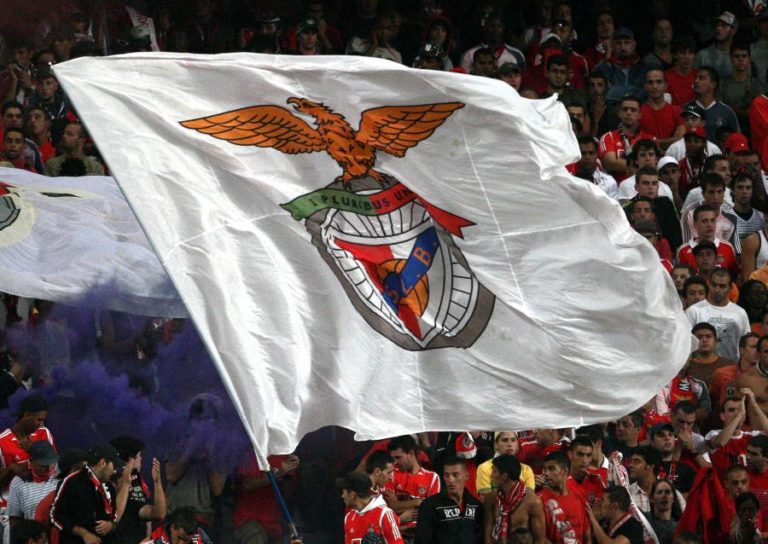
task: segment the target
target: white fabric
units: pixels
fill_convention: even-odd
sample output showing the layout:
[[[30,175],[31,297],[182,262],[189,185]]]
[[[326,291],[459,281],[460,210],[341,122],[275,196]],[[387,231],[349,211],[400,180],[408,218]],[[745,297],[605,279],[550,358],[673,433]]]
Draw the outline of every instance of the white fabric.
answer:
[[[691,327],[702,322],[708,323],[715,327],[717,334],[717,355],[735,361],[739,360],[738,342],[741,336],[750,332],[750,323],[745,310],[730,301],[724,306],[715,306],[705,299],[687,308],[686,313]]]
[[[12,186],[5,195],[0,185],[0,283],[2,291],[24,297],[37,298],[63,303],[76,303],[89,293],[104,292],[100,299],[109,309],[146,315],[183,317],[187,314],[175,290],[113,178],[94,176],[50,178],[11,168],[0,168],[0,182]],[[18,214],[15,219],[10,216],[8,207],[16,207]]]
[[[334,423],[357,431],[357,439],[372,439],[428,430],[553,427],[572,427],[614,419],[636,408],[673,378],[691,351],[691,333],[673,284],[652,247],[629,227],[621,207],[591,183],[567,175],[564,165],[578,160],[578,148],[564,106],[554,99],[529,101],[499,80],[413,69],[366,57],[307,57],[231,54],[214,56],[162,53],[79,59],[55,66],[56,73],[100,148],[183,298],[246,425],[263,467],[266,454],[291,452],[305,432]],[[440,245],[429,273],[429,307],[418,323],[439,333],[433,341],[447,341],[465,331],[441,313],[440,307],[461,293],[445,287],[450,280],[477,296],[481,284],[496,298],[487,324],[471,344],[461,348],[421,349],[425,341],[409,333],[385,336],[373,327],[394,322],[384,294],[368,279],[371,275],[336,244],[349,240],[348,225],[369,223],[368,231],[408,230],[411,213],[383,215],[378,224],[352,213],[328,211],[332,224],[313,219],[307,224],[328,236],[329,249],[312,246],[305,222],[293,219],[280,205],[328,186],[343,170],[324,152],[288,156],[274,149],[234,145],[180,125],[185,121],[257,105],[284,107],[291,96],[320,101],[345,118],[356,131],[363,111],[386,106],[461,102],[466,104],[401,159],[378,150],[376,169],[396,178],[433,206],[472,221],[461,238],[440,229],[435,215],[415,206],[416,223],[440,230]],[[334,262],[347,263],[369,298],[359,295]],[[489,314],[491,305],[464,300],[476,315]],[[382,233],[382,247],[402,256],[400,246]],[[292,109],[288,111],[315,127],[315,119]],[[364,302],[380,313],[356,310]],[[412,345],[405,350],[389,337]]]

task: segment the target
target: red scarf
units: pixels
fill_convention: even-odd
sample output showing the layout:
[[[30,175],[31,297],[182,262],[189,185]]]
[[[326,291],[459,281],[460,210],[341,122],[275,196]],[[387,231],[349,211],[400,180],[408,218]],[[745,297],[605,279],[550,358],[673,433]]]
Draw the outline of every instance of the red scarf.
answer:
[[[688,376],[682,377],[676,376],[672,381],[670,387],[670,393],[669,406],[670,410],[674,410],[674,406],[679,402],[686,401],[696,404],[696,394],[694,390],[694,381]]]
[[[87,465],[85,468],[89,476],[90,480],[101,496],[106,514],[107,514],[112,522],[116,521],[116,517],[111,500],[111,495],[105,484],[100,481]]]
[[[615,532],[626,522],[634,516],[629,512],[627,512],[614,524],[609,528],[609,535],[612,539],[615,535]]]
[[[502,489],[497,492],[497,513],[493,533],[494,542],[501,544],[506,544],[508,541],[509,517],[512,512],[517,508],[524,498],[526,490],[524,483],[518,480],[514,485],[506,497]]]

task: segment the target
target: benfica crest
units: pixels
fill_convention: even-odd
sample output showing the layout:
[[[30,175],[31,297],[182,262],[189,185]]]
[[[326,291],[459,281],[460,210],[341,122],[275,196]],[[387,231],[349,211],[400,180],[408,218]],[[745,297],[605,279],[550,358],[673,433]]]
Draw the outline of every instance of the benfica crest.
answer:
[[[182,122],[182,126],[238,145],[271,147],[287,154],[326,151],[342,169],[342,175],[329,185],[282,205],[296,220],[303,220],[321,256],[334,272],[355,308],[373,328],[405,349],[418,350],[448,347],[468,347],[480,336],[492,314],[494,297],[477,279],[454,240],[454,236],[463,237],[462,228],[472,226],[472,222],[433,206],[408,189],[401,181],[374,169],[377,150],[402,158],[408,150],[433,134],[453,112],[465,106],[459,102],[406,106],[387,106],[363,111],[358,132],[354,131],[345,118],[322,104],[302,98],[291,98],[287,101],[297,111],[314,118],[315,128],[286,108],[266,105],[255,106]]]

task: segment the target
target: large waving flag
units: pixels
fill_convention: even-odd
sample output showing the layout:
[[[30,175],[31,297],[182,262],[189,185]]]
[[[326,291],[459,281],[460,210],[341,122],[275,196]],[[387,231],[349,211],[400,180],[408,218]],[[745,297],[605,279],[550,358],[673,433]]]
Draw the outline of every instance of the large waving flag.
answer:
[[[96,176],[50,178],[11,168],[0,168],[0,292],[64,303],[78,303],[96,292],[99,304],[109,309],[153,316],[187,316],[185,308],[113,178]]]
[[[138,54],[98,59],[79,59],[56,66],[56,73],[104,155],[200,331],[244,421],[263,464],[267,454],[292,451],[302,435],[328,423],[352,428],[361,440],[427,430],[559,427],[609,420],[637,408],[674,376],[690,350],[689,329],[672,283],[649,244],[631,231],[620,208],[593,186],[568,176],[563,166],[579,153],[563,106],[554,100],[526,101],[500,81],[462,75],[412,70],[386,61],[357,57],[302,58],[249,55]]]

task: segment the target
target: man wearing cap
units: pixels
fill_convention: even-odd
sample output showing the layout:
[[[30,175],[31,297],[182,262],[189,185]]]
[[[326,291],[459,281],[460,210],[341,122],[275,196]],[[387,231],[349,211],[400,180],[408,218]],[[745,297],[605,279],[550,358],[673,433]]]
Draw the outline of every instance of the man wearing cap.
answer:
[[[51,522],[60,532],[60,544],[108,544],[116,541],[118,499],[114,487],[110,481],[114,474],[126,466],[114,447],[106,443],[95,445],[90,451],[88,464],[80,470],[65,477],[59,486],[51,510]],[[125,494],[121,496],[123,508],[127,497],[127,490],[129,486],[124,486]]]
[[[762,411],[756,401],[754,393],[748,388],[742,388],[738,393],[740,398],[733,397],[725,400],[719,414],[719,418],[722,423],[722,428],[713,430],[705,435],[712,465],[722,480],[724,480],[728,467],[733,464],[743,462],[747,454],[747,444],[752,437],[768,431],[768,418]],[[742,428],[748,416],[752,430],[743,432]]]
[[[637,45],[633,32],[624,26],[615,31],[613,45],[613,56],[600,63],[595,70],[605,75],[610,87],[605,99],[610,102],[617,102],[625,95],[632,94],[644,100],[645,96],[643,88],[645,74],[650,67],[642,61],[636,52]]]
[[[403,539],[399,529],[399,521],[396,515],[386,504],[381,494],[372,498],[370,490],[371,481],[368,475],[357,472],[351,472],[336,480],[336,485],[341,491],[341,496],[345,506],[349,508],[344,520],[345,544],[357,544],[363,541],[369,534],[372,542],[376,542],[374,534],[379,536],[379,541],[388,544],[403,544]]]
[[[681,111],[680,106],[667,103],[665,99],[665,94],[667,90],[667,84],[664,71],[659,68],[652,68],[645,74],[644,89],[649,99],[641,106],[640,130],[657,137],[659,147],[664,151],[675,141],[679,139],[684,133],[684,123],[680,115]]]
[[[444,64],[445,54],[440,46],[432,42],[427,42],[419,51],[414,61],[414,67],[416,68],[441,71],[444,70]],[[518,78],[518,86],[516,90],[519,86],[519,82],[521,78]],[[509,63],[504,66],[512,66]]]
[[[58,483],[57,468],[58,455],[51,444],[43,440],[33,442],[29,448],[31,480],[25,480],[16,475],[9,486],[7,513],[12,532],[23,519],[35,519],[35,512],[40,502],[52,491],[56,488]]]
[[[679,193],[679,186],[681,173],[678,161],[672,157],[668,156],[665,156],[660,158],[657,164],[657,168],[660,182],[666,184],[677,198],[675,203],[677,208],[682,207],[682,200]]]
[[[707,144],[706,131],[703,126],[694,126],[684,129],[683,141],[685,148],[685,156],[679,161],[680,173],[680,180],[679,187],[681,199],[685,200],[689,192],[694,188],[699,186],[703,171],[703,167],[706,156],[706,148]]]
[[[446,488],[439,493],[428,498],[419,506],[415,538],[416,544],[482,544],[484,540],[484,506],[465,487],[468,477],[465,459],[450,457],[443,462],[443,478]]]
[[[618,128],[602,135],[600,139],[600,158],[606,171],[615,177],[619,183],[631,175],[627,160],[635,145],[641,140],[655,140],[652,135],[642,132],[639,126],[641,101],[634,97],[626,97],[620,100],[619,114],[620,124]]]
[[[658,452],[660,457],[659,470],[658,474],[659,478],[666,478],[673,482],[675,489],[686,495],[691,488],[696,476],[697,471],[689,465],[685,463],[679,463],[676,459],[675,434],[675,430],[672,424],[667,422],[663,422],[655,425],[649,430],[649,437],[650,445]]]
[[[695,60],[695,67],[700,68],[706,66],[712,67],[719,73],[721,77],[729,77],[732,72],[732,66],[730,56],[730,48],[737,30],[738,22],[734,14],[728,11],[724,11],[714,20],[714,43],[708,47],[701,50],[697,53]]]
[[[716,70],[709,66],[702,66],[697,70],[693,88],[695,97],[694,101],[687,104],[695,104],[701,107],[704,112],[704,118],[708,140],[715,140],[716,132],[720,127],[724,127],[733,132],[741,132],[739,123],[735,113],[731,107],[716,99],[716,95],[720,82],[720,76]]]
[[[318,55],[322,53],[319,39],[318,24],[314,19],[304,19],[297,24],[296,31],[296,54],[301,55]]]
[[[711,272],[708,298],[690,307],[685,311],[691,326],[704,322],[709,323],[717,329],[718,346],[716,351],[721,356],[733,361],[738,360],[738,348],[739,340],[742,336],[750,331],[750,324],[746,311],[739,306],[729,301],[728,296],[731,289],[732,277],[728,270],[723,268],[718,268]]]
[[[699,106],[694,103],[689,103],[682,107],[680,114],[685,130],[700,126],[705,128],[704,115],[704,110]],[[674,158],[679,162],[686,156],[686,147],[684,138],[681,137],[667,148],[666,155]],[[705,156],[720,154],[721,150],[714,142],[707,140],[705,151]]]

